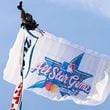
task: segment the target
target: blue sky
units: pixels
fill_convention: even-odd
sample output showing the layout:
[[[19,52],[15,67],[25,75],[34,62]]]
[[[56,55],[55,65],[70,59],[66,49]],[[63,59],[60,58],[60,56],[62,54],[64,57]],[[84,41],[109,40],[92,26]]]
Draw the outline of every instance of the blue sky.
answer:
[[[40,28],[51,33],[69,40],[78,44],[97,51],[104,54],[110,55],[109,43],[110,41],[110,10],[109,5],[110,7],[110,1],[108,0],[35,0],[29,1],[23,0],[26,11],[30,12],[36,20],[40,24]],[[9,1],[5,0],[1,0],[0,7],[0,25],[1,23],[0,34],[1,38],[0,43],[0,93],[0,110],[9,110],[11,104],[11,100],[13,92],[15,86],[3,80],[3,71],[7,61],[9,51],[13,44],[16,38],[17,33],[20,27],[20,14],[16,7],[17,3],[18,5],[19,0],[11,0]],[[100,105],[95,107],[85,106],[78,105],[71,101],[57,102],[49,100],[41,96],[37,95],[32,92],[28,91],[24,91],[23,106],[23,110],[37,110],[35,109],[42,110],[74,110],[82,110],[80,109],[89,110],[101,110],[108,109],[110,101],[110,95],[104,103]]]

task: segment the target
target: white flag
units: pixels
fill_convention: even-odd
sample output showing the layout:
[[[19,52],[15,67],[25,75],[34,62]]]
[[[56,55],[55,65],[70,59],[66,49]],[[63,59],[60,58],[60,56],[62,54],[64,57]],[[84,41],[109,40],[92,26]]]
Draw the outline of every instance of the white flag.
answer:
[[[27,29],[20,29],[15,43],[11,50],[10,49],[9,59],[7,63],[6,67],[4,71],[4,79],[11,83],[15,84],[15,85],[22,80],[21,74],[21,70],[22,68],[23,78],[23,89],[27,90],[31,90],[38,94],[39,94],[50,99],[59,101],[66,100],[72,100],[78,104],[92,105],[96,105],[102,103],[107,97],[110,91],[110,57],[102,55],[94,51],[87,49],[76,44],[73,44],[67,41],[62,38],[58,38],[53,35],[49,33],[45,32],[43,36],[42,35],[38,30],[30,31],[25,30]]]

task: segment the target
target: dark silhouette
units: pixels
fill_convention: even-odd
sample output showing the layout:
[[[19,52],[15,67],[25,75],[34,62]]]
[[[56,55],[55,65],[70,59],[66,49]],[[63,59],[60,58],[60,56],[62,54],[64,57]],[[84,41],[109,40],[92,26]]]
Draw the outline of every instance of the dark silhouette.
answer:
[[[21,28],[22,26],[26,27],[27,30],[33,30],[37,28],[38,28],[39,24],[37,24],[35,20],[33,18],[31,14],[25,12],[22,6],[22,1],[20,1],[19,5],[17,7],[21,12],[21,20],[22,18]]]

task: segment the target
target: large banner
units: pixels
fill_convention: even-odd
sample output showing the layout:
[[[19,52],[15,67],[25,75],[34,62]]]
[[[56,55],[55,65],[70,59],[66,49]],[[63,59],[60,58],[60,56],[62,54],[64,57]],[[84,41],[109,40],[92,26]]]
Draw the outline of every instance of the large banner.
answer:
[[[62,38],[55,37],[55,36],[51,34],[46,32],[42,35],[38,30],[31,31],[27,31],[26,29],[21,28],[19,32],[15,43],[10,51],[9,55],[9,59],[7,63],[6,67],[4,71],[4,79],[7,81],[16,85],[23,80],[23,90],[29,90],[41,95],[50,99],[59,101],[66,100],[72,100],[77,103],[79,104],[92,105],[96,105],[102,103],[107,97],[110,91],[110,57],[103,55],[100,54],[92,50],[88,49],[85,48],[76,44],[71,43],[66,40]],[[21,69],[22,71],[22,76],[21,73]]]

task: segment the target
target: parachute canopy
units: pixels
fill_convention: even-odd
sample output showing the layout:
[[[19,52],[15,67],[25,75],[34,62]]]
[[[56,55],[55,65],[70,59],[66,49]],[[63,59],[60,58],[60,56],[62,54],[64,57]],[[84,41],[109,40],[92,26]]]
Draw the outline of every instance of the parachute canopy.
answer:
[[[85,48],[76,44],[68,42],[68,41],[62,38],[58,38],[51,34],[47,32],[43,33],[43,37],[42,35],[37,29],[32,31],[31,31],[21,28],[19,32],[16,40],[13,46],[10,51],[9,56],[9,58],[6,67],[4,71],[4,80],[16,85],[23,79],[23,90],[29,90],[48,98],[52,100],[62,101],[63,100],[73,100],[75,103],[87,105],[96,105],[102,103],[107,97],[110,91],[110,58],[106,56],[100,54],[92,50],[88,49]],[[22,76],[21,73],[21,69],[22,71]]]

